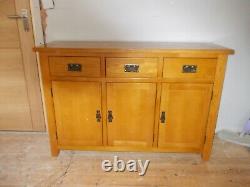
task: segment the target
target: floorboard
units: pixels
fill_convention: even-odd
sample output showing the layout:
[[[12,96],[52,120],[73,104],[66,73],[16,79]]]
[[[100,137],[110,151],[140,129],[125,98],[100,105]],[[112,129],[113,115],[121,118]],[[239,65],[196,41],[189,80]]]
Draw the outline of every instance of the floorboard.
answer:
[[[48,137],[46,133],[16,133],[0,132],[0,186],[26,186],[45,187],[50,186],[75,187],[79,186],[130,187],[177,187],[181,186],[188,187],[245,187],[250,186],[250,149],[222,141],[216,138],[214,143],[212,156],[209,162],[202,161],[199,155],[195,154],[143,153],[100,152],[82,151],[62,151],[58,157],[54,158],[50,156]],[[137,172],[104,172],[101,168],[101,161],[108,159],[113,161],[113,155],[117,155],[120,159],[127,160],[135,159],[150,160],[149,167],[145,176],[139,176]]]

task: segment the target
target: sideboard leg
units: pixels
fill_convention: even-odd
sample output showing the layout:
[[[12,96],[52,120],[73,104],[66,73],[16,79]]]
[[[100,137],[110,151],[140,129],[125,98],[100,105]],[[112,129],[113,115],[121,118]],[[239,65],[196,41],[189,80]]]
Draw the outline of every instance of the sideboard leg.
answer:
[[[225,55],[219,55],[217,61],[217,66],[214,83],[213,90],[213,96],[210,104],[210,108],[207,125],[205,142],[204,145],[202,153],[202,156],[203,160],[209,160],[211,153],[215,131],[217,120],[218,113],[220,102],[223,84],[224,80],[225,72],[227,61],[227,56]]]
[[[58,144],[56,134],[54,131],[56,130],[52,128],[48,128],[49,131],[50,145],[51,156],[57,157],[59,155],[60,151],[59,147],[58,149]]]
[[[202,160],[207,161],[210,159],[211,154],[212,142],[211,142],[207,144],[210,144],[208,145],[207,145],[206,149],[204,149],[201,155],[202,159]]]
[[[58,147],[57,132],[56,128],[55,115],[54,105],[53,98],[52,84],[51,82],[49,66],[49,56],[46,54],[41,54],[39,55],[40,59],[40,62],[44,62],[39,64],[43,73],[42,74],[43,90],[44,102],[46,110],[44,112],[45,117],[46,115],[47,129],[48,133],[50,142],[51,156],[58,156],[58,155],[60,151]]]
[[[51,156],[56,157],[59,155],[60,151],[57,147],[52,147],[51,145]]]

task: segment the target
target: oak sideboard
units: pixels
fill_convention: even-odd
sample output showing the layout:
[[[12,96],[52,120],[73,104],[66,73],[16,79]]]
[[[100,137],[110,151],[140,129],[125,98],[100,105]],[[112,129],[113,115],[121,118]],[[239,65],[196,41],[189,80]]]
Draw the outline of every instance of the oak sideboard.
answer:
[[[181,152],[188,152],[199,153],[204,160],[208,160],[211,152],[224,78],[228,55],[233,54],[234,50],[208,43],[175,43],[153,42],[81,42],[59,41],[35,48],[39,54],[49,134],[52,155],[57,156],[60,150],[68,149],[75,150],[122,151]]]

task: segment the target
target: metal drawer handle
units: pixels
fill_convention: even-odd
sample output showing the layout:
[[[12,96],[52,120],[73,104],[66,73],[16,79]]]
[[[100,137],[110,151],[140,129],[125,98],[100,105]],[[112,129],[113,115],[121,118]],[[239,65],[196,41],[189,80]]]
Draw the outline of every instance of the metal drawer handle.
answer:
[[[100,110],[97,110],[96,113],[96,118],[97,122],[101,122],[101,115]]]
[[[135,73],[139,72],[139,65],[137,64],[125,64],[124,67],[124,72],[137,72]]]
[[[164,110],[161,114],[161,115],[160,119],[161,123],[165,123],[166,119],[166,112]]]
[[[185,73],[196,73],[197,71],[197,65],[183,65],[182,72]]]
[[[68,71],[73,71],[80,72],[82,69],[82,65],[80,64],[68,64]]]

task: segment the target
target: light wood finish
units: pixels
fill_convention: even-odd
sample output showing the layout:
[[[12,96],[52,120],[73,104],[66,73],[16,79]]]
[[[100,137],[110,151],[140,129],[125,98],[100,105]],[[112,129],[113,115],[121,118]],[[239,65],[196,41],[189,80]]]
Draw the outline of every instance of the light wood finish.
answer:
[[[94,77],[100,77],[101,73],[100,62],[100,58],[90,57],[51,57],[49,58],[50,72],[52,76],[75,76]],[[69,71],[68,68],[68,64],[80,64],[81,66],[81,71]]]
[[[175,55],[181,58],[183,54],[187,55],[188,52],[192,56],[204,54],[201,56],[207,56],[211,55],[216,56],[220,54],[233,54],[234,50],[227,48],[211,43],[193,43],[187,42],[189,43],[181,42],[110,42],[76,41],[55,41],[45,45],[35,48],[36,51],[43,52],[65,52],[69,53],[70,52],[78,52],[107,53],[122,53],[127,54],[130,52],[134,53],[141,53],[145,55],[145,53],[162,53],[177,54]]]
[[[0,60],[1,64],[0,69],[0,130],[32,130],[32,124],[29,105],[27,93],[25,80],[22,63],[21,53],[19,49],[13,50],[15,49],[0,49]]]
[[[216,70],[217,60],[215,59],[205,59],[185,58],[165,58],[164,61],[163,77],[166,78],[170,78],[189,79],[193,79],[193,80],[197,79],[204,80],[208,80],[212,81],[214,78]],[[193,65],[197,66],[197,72],[193,73],[184,73],[183,70],[183,66],[185,66],[186,65]]]
[[[219,99],[222,88],[227,55],[233,54],[233,50],[210,44],[157,43],[129,42],[55,42],[35,49],[40,52],[45,98],[52,155],[56,156],[60,149],[116,151],[173,152],[186,152],[201,153],[204,160],[209,160],[219,104]],[[75,100],[82,102],[92,96],[81,97],[79,93],[91,93],[82,86],[77,87],[82,91],[70,94],[66,91],[70,86],[61,86],[60,97],[56,104],[60,110],[55,117],[53,99],[57,101],[57,95],[51,96],[52,82],[66,83],[70,82],[79,85],[96,83],[101,87],[99,95],[102,115],[102,131],[98,136],[102,141],[102,145],[89,145],[82,143],[76,144],[71,142],[67,145],[60,145],[56,136],[57,130],[55,121],[60,121],[59,114],[66,110],[64,102],[68,100]],[[50,74],[49,58],[75,58],[100,58],[100,77],[93,77],[73,76],[66,74],[62,76]],[[124,72],[124,64],[135,64],[135,62],[144,64],[144,62],[151,67],[130,75]],[[199,65],[196,75],[182,75],[182,65]],[[162,110],[166,110],[167,125],[159,123]],[[76,120],[82,119],[81,113],[75,118],[70,119],[72,124],[77,124]],[[112,109],[113,120],[109,123],[108,114]],[[80,110],[78,106],[72,110]],[[93,132],[87,132],[86,137]]]
[[[0,187],[13,186],[40,186],[44,187],[53,186],[75,186],[80,187],[84,186],[121,187],[150,187],[155,186],[166,187],[177,187],[181,186],[190,187],[246,187],[250,186],[250,153],[248,148],[220,140],[221,139],[215,138],[212,155],[209,162],[203,162],[198,154],[185,154],[187,153],[177,154],[148,153],[134,152],[111,152],[87,151],[83,152],[75,151],[63,151],[58,159],[51,158],[48,152],[49,148],[48,143],[48,136],[44,133],[0,133],[0,143],[6,146],[0,146],[0,164],[4,171],[0,173]],[[138,175],[138,172],[130,172],[126,171],[122,172],[104,172],[101,167],[102,160],[108,160],[113,161],[115,155],[124,161],[141,159],[143,163],[147,160],[151,160],[146,173],[143,177]],[[28,147],[29,154],[24,154],[27,150]]]
[[[95,82],[95,81],[114,82],[135,82],[148,83],[152,82],[157,83],[165,82],[169,82],[176,83],[174,82],[187,83],[212,83],[215,81],[209,81],[197,79],[198,80],[183,79],[173,78],[169,79],[161,78],[109,78],[105,77],[97,78],[76,77],[67,77],[55,76],[50,77],[54,80],[61,80],[78,81]]]
[[[213,95],[213,97],[211,103],[209,114],[207,123],[206,136],[206,140],[204,146],[203,153],[202,151],[202,156],[204,160],[209,160],[211,153],[213,141],[214,136],[215,132],[216,125],[218,114],[220,102],[222,91],[225,73],[226,69],[227,61],[227,56],[223,55],[219,55],[221,56],[218,56],[218,65],[216,69],[216,74],[214,82]]]
[[[45,54],[41,54],[40,57],[42,76],[43,88],[43,92],[45,100],[45,106],[46,110],[45,113],[47,117],[48,129],[50,145],[51,155],[53,156],[57,156],[59,153],[58,143],[57,134],[56,124],[55,113],[54,104],[52,94],[52,83],[50,78],[49,61],[49,57]]]
[[[107,114],[106,110],[107,112],[107,104],[106,100],[107,96],[107,90],[106,83],[104,82],[101,83],[102,85],[101,84],[102,88],[102,111],[101,109],[102,117],[103,130],[102,134],[103,140],[103,145],[106,146],[107,146],[108,142],[107,129],[107,117],[106,112]]]
[[[155,111],[154,133],[153,143],[153,147],[157,148],[158,140],[159,126],[158,122],[160,113],[160,109],[161,95],[162,85],[162,81],[161,79],[163,71],[164,57],[159,57],[158,65],[158,69],[157,88],[156,90],[157,92],[156,96]]]
[[[172,84],[164,83],[162,87],[161,107],[160,112],[165,112],[166,119],[163,124],[159,119],[159,126],[158,147],[162,148],[175,147],[189,147],[200,151],[203,147],[204,142],[205,138],[205,131],[207,119],[211,97],[212,85],[206,84],[182,84],[174,83]]]
[[[7,15],[11,15],[16,14],[15,4],[15,0],[1,0],[0,13],[0,49],[4,49],[9,48],[7,49],[15,48],[15,49],[19,48],[20,42],[19,37],[18,26],[16,20],[8,19]]]
[[[0,111],[4,111],[0,115],[1,122],[0,125],[0,130],[9,130],[32,131],[44,131],[45,127],[42,103],[40,89],[40,82],[38,74],[38,69],[36,61],[36,55],[32,50],[34,43],[33,33],[31,19],[29,19],[30,31],[26,33],[24,30],[22,20],[15,20],[6,18],[8,15],[19,14],[22,9],[30,10],[29,4],[29,0],[2,0],[0,8],[0,56],[1,66],[0,70],[1,78],[0,91],[4,96],[3,101],[0,105]]]
[[[162,153],[124,152],[94,152],[87,151],[83,152],[75,151],[63,151],[58,159],[51,158],[48,152],[48,136],[44,133],[1,133],[0,141],[4,146],[0,146],[0,164],[4,171],[0,173],[0,187],[13,186],[40,186],[44,187],[55,186],[60,186],[69,187],[74,186],[78,187],[83,186],[92,187],[96,186],[107,187],[154,187],[158,186],[163,187],[177,187],[181,186],[186,187],[250,187],[250,153],[248,148],[227,142],[222,141],[215,137],[212,155],[209,162],[202,161],[198,154],[191,154],[187,153],[177,154]],[[101,167],[102,160],[109,160],[113,162],[114,154],[124,161],[141,159],[143,163],[147,160],[151,160],[146,173],[143,177],[138,175],[138,172],[130,172],[126,171],[122,172],[104,172]],[[29,154],[24,154],[27,150],[29,147]]]
[[[107,83],[107,111],[112,111],[113,118],[112,122],[107,122],[108,130],[108,145],[120,146],[124,146],[151,147],[153,142],[154,113],[155,100],[156,96],[156,84],[150,83]]]
[[[142,78],[155,77],[157,76],[157,68],[158,64],[157,63],[158,59],[156,58],[106,58],[106,73],[107,77],[138,77]],[[129,64],[137,65],[140,67],[139,68],[138,72],[125,72],[124,66],[126,65]]]
[[[29,32],[25,32],[24,27],[21,19],[17,20],[19,30],[20,38],[20,45],[22,52],[24,71],[26,79],[26,82],[28,95],[30,107],[32,122],[32,130],[35,131],[45,131],[45,124],[43,110],[42,100],[41,95],[40,82],[38,68],[37,57],[35,53],[33,52],[32,48],[34,45],[34,37],[32,23],[32,16],[30,10],[30,1],[28,0],[16,0],[16,7],[17,13],[19,13],[21,9],[27,9],[28,13],[29,19],[28,18],[30,28]]]
[[[97,145],[102,145],[102,122],[97,122],[96,115],[97,110],[101,111],[101,84],[99,83],[68,82],[54,82],[53,80],[52,85],[53,95],[55,111],[57,131],[58,141],[59,146],[69,146],[86,145],[90,146]]]
[[[152,152],[161,153],[195,153],[197,154],[201,152],[197,148],[191,147],[167,147],[162,148],[158,147],[149,147],[142,143],[139,145],[138,141],[134,142],[130,141],[131,142],[127,142],[127,145],[125,145],[120,142],[117,143],[117,145],[109,146],[72,146],[74,145],[68,146],[58,146],[59,149],[64,150],[75,150],[90,151],[88,150],[95,151],[99,151],[118,152],[143,152],[148,153]],[[124,143],[126,142],[124,141],[123,141]]]

